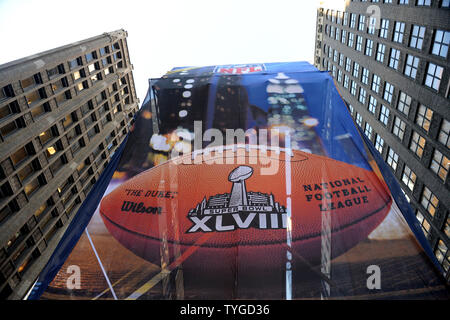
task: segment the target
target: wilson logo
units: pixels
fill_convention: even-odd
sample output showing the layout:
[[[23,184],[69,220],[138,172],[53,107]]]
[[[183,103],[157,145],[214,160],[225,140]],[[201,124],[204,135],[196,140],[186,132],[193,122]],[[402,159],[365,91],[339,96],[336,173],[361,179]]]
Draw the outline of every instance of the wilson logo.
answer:
[[[143,202],[137,203],[129,201],[124,201],[122,205],[121,211],[123,212],[138,213],[155,214],[159,214],[159,216],[162,212],[162,208],[160,207],[146,207]]]

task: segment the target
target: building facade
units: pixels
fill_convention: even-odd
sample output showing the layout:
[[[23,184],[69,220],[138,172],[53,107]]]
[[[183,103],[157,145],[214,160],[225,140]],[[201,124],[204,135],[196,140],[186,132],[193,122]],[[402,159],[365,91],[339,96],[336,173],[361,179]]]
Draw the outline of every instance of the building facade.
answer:
[[[126,135],[133,122],[133,116],[139,108],[127,44],[127,31],[118,30],[8,63],[0,65],[0,269],[0,299],[21,299],[28,291],[47,262],[73,217]]]
[[[448,176],[450,152],[450,91],[450,66],[448,53],[450,38],[450,9],[449,0],[409,0],[358,1],[348,1],[344,12],[319,8],[317,17],[315,65],[318,69],[330,72],[355,121],[371,141],[395,174],[423,229],[448,279],[450,274],[450,216],[450,185]]]

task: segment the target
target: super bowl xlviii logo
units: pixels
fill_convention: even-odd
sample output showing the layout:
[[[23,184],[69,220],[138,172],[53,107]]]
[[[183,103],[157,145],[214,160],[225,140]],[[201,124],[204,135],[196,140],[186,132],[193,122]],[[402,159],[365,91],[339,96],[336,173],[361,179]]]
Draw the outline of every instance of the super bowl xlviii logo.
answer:
[[[253,172],[252,168],[248,166],[239,166],[230,173],[228,179],[232,184],[231,193],[220,194],[213,196],[208,199],[204,198],[196,207],[190,210],[188,217],[193,225],[186,233],[205,232],[226,232],[238,229],[246,229],[250,228],[263,229],[286,229],[286,221],[287,215],[286,208],[275,201],[273,194],[268,194],[257,192],[247,192],[245,181],[252,176]]]
[[[214,70],[214,73],[225,74],[238,74],[236,75],[245,74],[259,72],[265,71],[266,69],[264,64],[243,64],[241,65],[232,65],[216,66]]]

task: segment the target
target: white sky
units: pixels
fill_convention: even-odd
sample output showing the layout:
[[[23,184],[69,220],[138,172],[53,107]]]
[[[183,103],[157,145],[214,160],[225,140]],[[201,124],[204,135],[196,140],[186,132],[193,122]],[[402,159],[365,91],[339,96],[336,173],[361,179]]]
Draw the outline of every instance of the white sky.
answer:
[[[142,103],[148,87],[148,79],[160,76],[174,67],[265,62],[300,61],[313,62],[316,12],[319,2],[326,2],[326,6],[342,6],[342,0],[145,0],[106,0],[79,0],[75,1],[59,0],[0,0],[0,38],[4,45],[0,51],[0,64],[104,33],[124,28],[128,33],[128,43],[137,94]]]

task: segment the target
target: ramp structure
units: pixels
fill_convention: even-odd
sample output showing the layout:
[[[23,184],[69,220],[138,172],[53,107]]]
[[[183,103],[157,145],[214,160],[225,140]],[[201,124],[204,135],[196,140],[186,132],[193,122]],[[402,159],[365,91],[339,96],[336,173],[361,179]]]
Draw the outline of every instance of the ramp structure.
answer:
[[[150,79],[148,93],[129,135],[77,214],[50,261],[31,290],[30,299],[449,299],[449,290],[439,266],[416,219],[397,182],[371,143],[354,123],[330,76],[305,62],[290,62],[175,68],[159,79]]]

